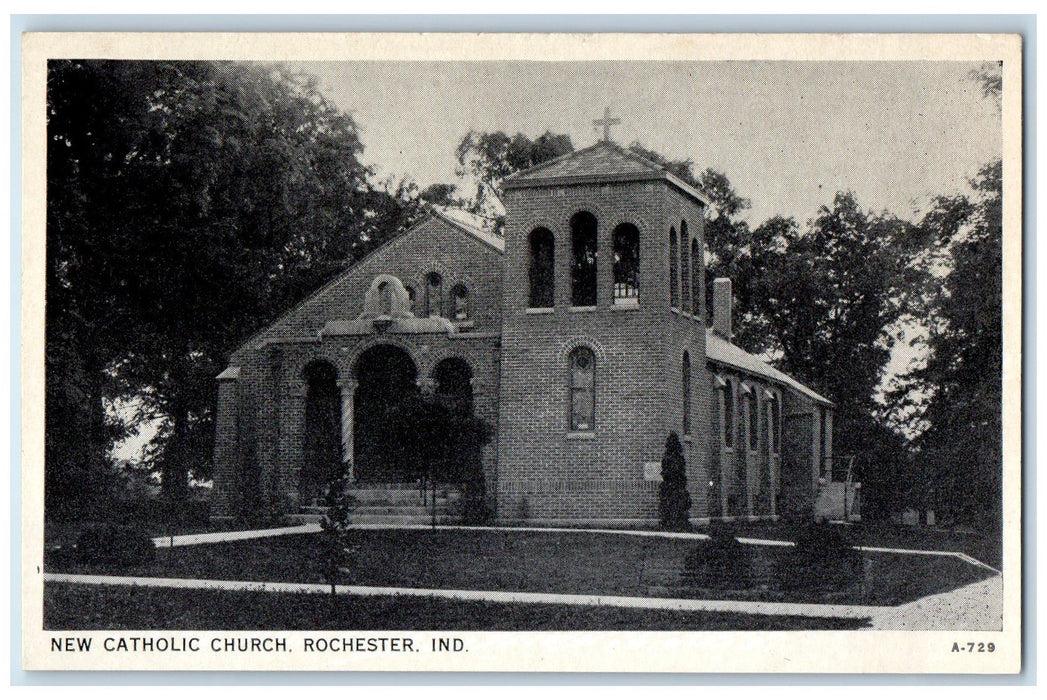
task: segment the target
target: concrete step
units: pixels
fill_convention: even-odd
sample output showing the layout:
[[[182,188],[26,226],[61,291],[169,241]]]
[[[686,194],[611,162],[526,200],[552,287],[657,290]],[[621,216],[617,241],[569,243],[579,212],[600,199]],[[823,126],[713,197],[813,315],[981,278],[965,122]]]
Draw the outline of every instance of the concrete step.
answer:
[[[429,514],[421,515],[394,515],[354,514],[351,521],[355,525],[428,525],[432,524],[432,518]],[[436,518],[436,524],[443,525],[460,523],[461,519],[458,515],[442,514],[437,513]]]
[[[418,505],[410,505],[399,504],[395,505],[378,505],[358,506],[352,510],[353,516],[380,515],[426,515],[430,513],[432,509],[428,506]],[[441,505],[437,503],[436,510],[437,515],[452,513],[455,509],[448,504]]]
[[[410,515],[396,514],[354,514],[350,522],[355,525],[396,525],[400,526],[415,525],[432,525],[432,517],[428,513],[423,515],[419,514]],[[316,514],[299,513],[288,515],[285,519],[288,525],[318,524],[321,520],[322,515]],[[436,513],[436,524],[441,525],[459,524],[461,520],[460,516],[447,513]]]

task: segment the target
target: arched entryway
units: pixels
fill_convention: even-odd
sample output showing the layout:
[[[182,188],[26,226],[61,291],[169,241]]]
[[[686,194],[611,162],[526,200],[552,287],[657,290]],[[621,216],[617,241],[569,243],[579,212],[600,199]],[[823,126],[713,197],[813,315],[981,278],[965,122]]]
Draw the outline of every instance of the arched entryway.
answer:
[[[375,483],[401,483],[412,479],[397,447],[405,442],[401,426],[402,421],[393,420],[395,413],[405,401],[417,396],[417,369],[409,354],[396,346],[383,344],[368,349],[357,359],[356,372],[357,385],[354,396],[353,415],[354,478],[359,481]]]
[[[316,360],[307,365],[304,370],[304,378],[306,382],[305,426],[304,456],[299,481],[300,493],[304,502],[308,503],[323,496],[325,485],[332,479],[341,475],[342,467],[341,444],[341,408],[340,393],[337,383],[337,370],[328,361]]]

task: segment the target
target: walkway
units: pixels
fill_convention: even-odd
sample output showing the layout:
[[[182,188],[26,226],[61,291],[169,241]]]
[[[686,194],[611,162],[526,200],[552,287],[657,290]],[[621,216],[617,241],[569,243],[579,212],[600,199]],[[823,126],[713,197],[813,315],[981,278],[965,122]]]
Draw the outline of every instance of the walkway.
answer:
[[[911,630],[970,631],[1002,629],[1003,582],[998,570],[961,552],[864,547],[864,551],[930,556],[954,557],[976,566],[995,572],[993,577],[949,592],[933,595],[897,607],[660,598],[620,596],[362,586],[336,586],[337,594],[366,596],[395,595],[432,597],[464,601],[621,607],[641,609],[728,612],[764,615],[869,619],[874,630]],[[251,590],[278,592],[328,592],[331,587],[321,584],[158,578],[44,573],[44,581],[105,585],[129,585],[196,589]],[[318,523],[271,529],[209,533],[153,538],[157,547],[174,547],[320,532]],[[693,540],[709,539],[707,534],[622,530],[499,526],[485,527],[445,525],[435,527],[440,530],[463,530],[476,529],[505,531],[591,533]],[[741,543],[764,546],[794,546],[794,542],[738,537]],[[387,525],[356,525],[360,529],[392,529]],[[406,525],[394,529],[433,529],[427,525]]]
[[[336,592],[341,595],[434,597],[452,600],[534,604],[555,604],[585,606],[600,606],[663,610],[733,612],[764,615],[863,619],[892,610],[884,607],[765,602],[685,599],[499,591],[482,591],[365,586],[336,586]],[[49,582],[177,588],[307,593],[328,593],[331,586],[323,584],[236,581],[45,573],[44,580]]]

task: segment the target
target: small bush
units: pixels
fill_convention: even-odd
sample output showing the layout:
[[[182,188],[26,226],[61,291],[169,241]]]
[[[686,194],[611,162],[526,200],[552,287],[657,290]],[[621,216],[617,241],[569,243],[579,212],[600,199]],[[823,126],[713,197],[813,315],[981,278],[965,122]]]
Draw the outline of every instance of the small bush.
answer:
[[[143,564],[151,562],[155,559],[155,546],[150,536],[145,532],[135,527],[105,524],[88,527],[81,531],[75,546],[75,558],[77,562],[85,564],[96,564],[126,566]]]
[[[808,522],[798,527],[795,536],[796,545],[786,558],[786,563],[780,583],[785,587],[804,587],[811,588],[838,587],[857,579],[863,569],[861,553],[853,548],[854,540],[851,534],[843,527],[827,524]]]
[[[660,524],[663,529],[673,531],[686,531],[690,530],[689,513],[692,502],[686,487],[686,464],[679,438],[675,432],[670,432],[666,441],[664,454],[661,464],[662,483],[659,488],[659,502]]]
[[[710,528],[710,539],[701,541],[685,558],[685,575],[697,585],[708,588],[729,589],[744,589],[750,586],[751,556],[749,550],[736,539],[734,529],[725,524],[719,524]]]

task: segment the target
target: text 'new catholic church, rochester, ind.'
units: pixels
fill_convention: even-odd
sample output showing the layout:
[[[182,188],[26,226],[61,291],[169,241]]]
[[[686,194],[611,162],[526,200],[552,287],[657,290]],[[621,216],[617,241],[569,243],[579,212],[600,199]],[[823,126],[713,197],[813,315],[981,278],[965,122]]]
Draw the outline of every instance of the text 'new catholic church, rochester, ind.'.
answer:
[[[831,457],[832,402],[731,343],[731,282],[714,280],[712,328],[705,327],[704,217],[709,198],[662,167],[616,145],[606,131],[615,121],[606,112],[602,141],[505,179],[505,238],[476,228],[454,212],[439,211],[358,262],[234,352],[218,383],[214,515],[235,518],[253,504],[270,503],[287,516],[301,515],[321,491],[310,465],[324,449],[352,468],[359,502],[385,504],[371,515],[408,520],[416,504],[393,496],[412,491],[384,462],[382,408],[417,390],[453,395],[493,428],[493,440],[482,449],[487,500],[496,521],[617,525],[657,523],[659,466],[668,434],[675,432],[683,442],[692,519],[778,516],[797,503],[810,503],[824,483]],[[454,520],[450,505],[441,518]]]

